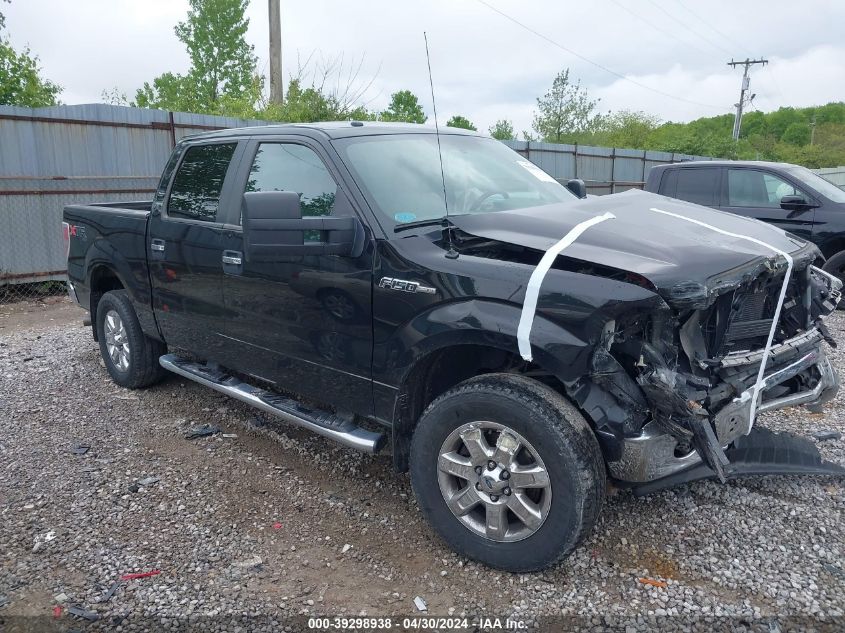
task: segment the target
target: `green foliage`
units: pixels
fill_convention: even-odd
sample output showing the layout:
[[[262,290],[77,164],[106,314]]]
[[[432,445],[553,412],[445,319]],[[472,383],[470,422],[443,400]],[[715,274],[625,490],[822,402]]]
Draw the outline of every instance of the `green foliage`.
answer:
[[[698,119],[687,123],[661,122],[647,113],[622,111],[601,117],[591,130],[566,136],[566,140],[593,145],[655,150],[732,159],[782,161],[813,167],[820,167],[845,165],[845,103],[839,102],[811,108],[784,108],[768,113],[754,111],[744,114],[739,142],[732,141],[733,115],[728,114]]]
[[[550,90],[544,96],[537,99],[537,111],[534,116],[532,127],[541,140],[554,143],[571,142],[575,140],[577,135],[594,132],[599,128],[603,117],[595,111],[599,101],[590,99],[586,90],[581,88],[579,80],[574,83],[570,81],[569,69],[565,69],[556,76]]]
[[[249,109],[258,101],[263,83],[256,75],[257,59],[252,45],[248,44],[245,37],[250,22],[245,16],[248,0],[189,0],[190,7],[186,21],[178,23],[174,30],[179,40],[185,45],[191,61],[191,66],[186,76],[167,72],[154,79],[152,83],[147,82],[137,91],[135,100],[138,106],[213,114],[229,113],[233,109]]]
[[[782,142],[790,145],[803,146],[809,144],[811,137],[811,130],[809,124],[805,123],[793,122],[786,128],[781,137]]]
[[[594,138],[603,140],[601,144],[616,147],[641,147],[645,145],[653,132],[659,127],[661,122],[658,117],[639,111],[623,110],[603,117],[600,121],[594,134]]]
[[[456,128],[466,129],[468,130],[477,131],[477,129],[470,120],[465,117],[461,115],[455,115],[447,121],[446,126]]]
[[[516,138],[512,122],[510,120],[500,119],[489,128],[489,132],[492,137],[498,140],[512,140]]]
[[[41,70],[38,65],[38,57],[31,54],[29,48],[25,48],[19,53],[15,51],[8,40],[0,37],[0,105],[9,105],[25,107],[43,107],[57,104],[57,97],[61,91],[61,87],[42,77]]]
[[[418,97],[409,90],[401,90],[392,94],[390,103],[387,109],[382,112],[380,116],[381,120],[391,122],[405,122],[421,124],[425,123],[427,119],[422,107],[419,103]]]
[[[318,86],[314,85],[303,87],[301,78],[295,78],[290,80],[286,90],[284,103],[280,105],[270,103],[249,115],[233,113],[232,116],[253,117],[266,120],[290,122],[305,122],[347,120],[373,120],[376,116],[362,107],[346,101],[334,94],[325,92]]]
[[[15,51],[9,39],[0,35],[0,105],[10,105],[24,107],[44,107],[58,104],[57,97],[63,89],[59,86],[41,76],[41,70],[38,65],[38,57],[32,54],[29,48],[25,47],[21,52]],[[5,26],[5,15],[0,11],[0,32]],[[9,4],[10,0],[0,0]]]

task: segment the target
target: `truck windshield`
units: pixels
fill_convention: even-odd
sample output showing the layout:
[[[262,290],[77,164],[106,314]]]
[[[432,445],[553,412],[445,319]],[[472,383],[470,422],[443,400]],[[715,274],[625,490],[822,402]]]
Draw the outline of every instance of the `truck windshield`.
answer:
[[[845,203],[845,191],[833,183],[804,167],[798,166],[787,167],[787,172],[808,185],[820,194],[837,203]]]
[[[371,204],[393,226],[414,222],[444,218],[446,214],[436,135],[420,133],[356,137],[336,140],[335,145]],[[443,134],[440,138],[449,215],[475,214],[545,205],[578,199],[571,192],[537,167],[500,142],[489,138]]]

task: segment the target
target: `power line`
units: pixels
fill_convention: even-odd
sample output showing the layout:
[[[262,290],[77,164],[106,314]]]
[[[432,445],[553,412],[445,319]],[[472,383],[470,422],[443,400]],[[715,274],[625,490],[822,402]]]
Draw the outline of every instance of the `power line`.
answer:
[[[725,34],[716,28],[700,15],[688,7],[681,0],[677,0],[679,6],[680,6],[716,34],[720,36],[732,46],[738,46],[750,54],[752,53],[743,43]]]
[[[573,50],[566,47],[545,35],[539,32],[509,15],[501,11],[484,0],[476,0],[481,4],[494,12],[554,46],[618,78],[644,89],[668,98],[678,101],[699,106],[721,110],[729,110],[723,106],[702,103],[673,95],[639,82],[613,70],[580,54]]]
[[[713,42],[708,38],[702,35],[697,31],[670,13],[663,7],[652,0],[647,1],[672,20],[680,25],[684,28],[715,48],[727,53],[730,54],[729,50]]]
[[[685,10],[716,34],[720,36],[726,41],[742,49],[751,56],[752,51],[740,40],[730,36],[715,27],[707,20],[687,6],[682,0],[677,0],[678,4]],[[770,66],[766,66],[767,74],[764,74],[764,79],[772,79],[773,85],[783,101],[787,100],[781,88],[774,72]]]
[[[617,0],[611,0],[616,6],[625,11],[638,20],[644,23],[654,30],[666,36],[674,39],[686,47],[691,47],[704,55],[709,55],[707,53],[697,46],[687,41],[683,40],[675,34],[658,26],[652,21],[648,20],[639,14],[633,11]]]

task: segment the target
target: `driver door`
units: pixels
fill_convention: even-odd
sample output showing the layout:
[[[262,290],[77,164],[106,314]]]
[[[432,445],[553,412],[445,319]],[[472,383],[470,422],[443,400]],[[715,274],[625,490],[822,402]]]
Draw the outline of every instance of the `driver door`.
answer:
[[[227,314],[226,335],[235,341],[237,353],[228,358],[225,365],[277,384],[280,389],[297,394],[317,403],[344,403],[352,412],[372,411],[371,363],[372,359],[372,277],[374,246],[368,238],[359,257],[324,254],[301,254],[301,244],[321,240],[320,231],[301,231],[299,253],[294,244],[288,245],[291,255],[285,255],[286,245],[277,246],[279,256],[276,261],[250,261],[244,242],[240,213],[230,220],[234,228],[226,234],[223,248],[238,264],[224,265],[222,287]],[[238,178],[238,191],[242,199],[244,192],[291,191],[298,193],[303,217],[356,215],[339,177],[319,146],[300,137],[251,141],[246,150]]]
[[[812,198],[784,176],[767,170],[747,168],[725,168],[723,204],[722,210],[758,219],[776,226],[809,241],[812,237],[815,209],[789,210],[781,207],[781,200],[784,196],[793,195],[803,196],[805,200],[812,202]]]

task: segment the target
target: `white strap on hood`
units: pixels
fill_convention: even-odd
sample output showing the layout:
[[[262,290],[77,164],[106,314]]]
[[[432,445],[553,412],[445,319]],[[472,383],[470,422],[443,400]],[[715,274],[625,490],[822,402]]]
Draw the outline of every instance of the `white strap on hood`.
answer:
[[[577,224],[560,240],[547,250],[530,276],[527,287],[517,331],[518,348],[523,359],[529,362],[533,360],[530,342],[530,335],[535,316],[539,292],[544,278],[551,267],[556,257],[590,227],[609,219],[615,219],[615,215],[609,212]]]

